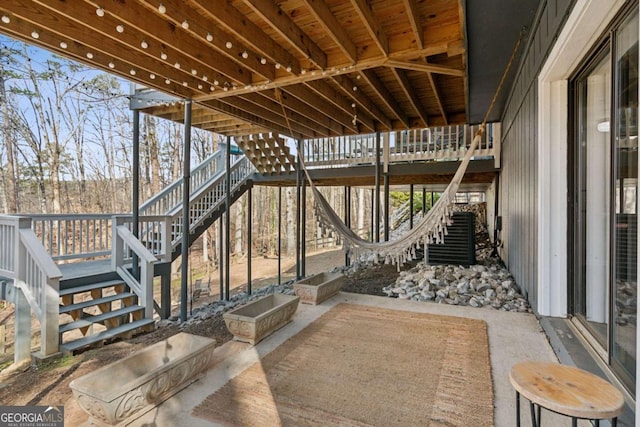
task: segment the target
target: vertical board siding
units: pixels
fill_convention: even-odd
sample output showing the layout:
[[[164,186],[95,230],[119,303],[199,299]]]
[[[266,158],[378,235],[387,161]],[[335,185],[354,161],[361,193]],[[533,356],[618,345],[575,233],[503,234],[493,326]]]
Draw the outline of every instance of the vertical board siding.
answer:
[[[499,213],[503,218],[503,227],[501,239],[504,243],[501,254],[504,261],[533,307],[537,307],[537,252],[538,216],[537,193],[538,188],[537,105],[537,76],[554,42],[573,6],[575,0],[550,0],[541,2],[536,18],[531,27],[531,32],[503,115],[502,168],[500,175],[499,204]]]

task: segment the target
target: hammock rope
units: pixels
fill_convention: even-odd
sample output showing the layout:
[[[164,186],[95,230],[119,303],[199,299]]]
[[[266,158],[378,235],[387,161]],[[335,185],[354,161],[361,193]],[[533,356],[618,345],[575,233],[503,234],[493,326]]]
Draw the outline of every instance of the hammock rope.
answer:
[[[455,203],[455,197],[470,161],[485,131],[487,121],[505,81],[525,33],[524,28],[520,34],[485,116],[453,178],[438,200],[428,212],[422,218],[415,227],[392,241],[372,242],[363,239],[347,226],[315,185],[300,154],[300,149],[298,145],[298,161],[309,183],[317,203],[321,207],[318,211],[319,216],[324,225],[332,229],[343,238],[345,250],[357,259],[364,255],[374,255],[374,263],[378,262],[380,257],[387,263],[395,264],[400,271],[400,265],[416,258],[416,250],[421,247],[426,250],[426,245],[436,243],[444,243],[444,238],[448,233],[447,226],[451,225],[452,208]],[[292,138],[294,134],[281,96],[280,89],[276,87],[275,94],[280,105]],[[429,262],[425,255],[425,263]]]

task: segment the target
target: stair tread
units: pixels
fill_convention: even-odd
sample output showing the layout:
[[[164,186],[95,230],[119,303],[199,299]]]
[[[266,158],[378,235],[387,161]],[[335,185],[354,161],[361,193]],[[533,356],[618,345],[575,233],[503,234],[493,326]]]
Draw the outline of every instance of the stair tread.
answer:
[[[95,306],[99,305],[99,304],[111,302],[130,297],[135,296],[135,294],[128,292],[124,292],[96,299],[92,299],[85,301],[73,304],[67,305],[61,305],[59,309],[59,313],[67,313],[76,310],[83,309],[88,307]]]
[[[130,306],[97,315],[84,318],[68,323],[59,326],[59,332],[61,334],[76,329],[89,326],[93,324],[103,322],[103,321],[144,309],[143,307],[136,305]]]
[[[91,290],[109,287],[124,284],[123,280],[107,280],[109,281],[98,282],[90,284],[62,289],[59,291],[59,295],[61,296],[74,294],[91,291]]]
[[[154,319],[142,319],[136,321],[124,324],[115,328],[109,329],[100,333],[65,343],[60,345],[60,350],[65,353],[73,351],[90,345],[102,341],[117,337],[119,335],[142,327],[154,323]]]

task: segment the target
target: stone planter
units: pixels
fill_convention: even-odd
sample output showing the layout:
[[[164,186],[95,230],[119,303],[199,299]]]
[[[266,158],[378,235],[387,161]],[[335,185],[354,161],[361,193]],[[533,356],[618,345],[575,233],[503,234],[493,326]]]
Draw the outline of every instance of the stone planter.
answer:
[[[339,292],[345,281],[345,276],[341,273],[325,273],[323,272],[299,281],[293,285],[295,294],[300,297],[301,302],[304,303],[316,305],[321,303]]]
[[[197,379],[209,368],[216,342],[212,339],[184,333],[179,333],[165,340],[152,345],[127,357],[74,380],[70,384],[74,397],[83,410],[90,415],[89,425],[125,425],[136,419]]]
[[[254,345],[276,330],[282,327],[290,321],[298,306],[299,298],[296,296],[281,294],[272,294],[259,298],[240,307],[223,314],[226,325],[229,331],[234,335],[234,339]]]

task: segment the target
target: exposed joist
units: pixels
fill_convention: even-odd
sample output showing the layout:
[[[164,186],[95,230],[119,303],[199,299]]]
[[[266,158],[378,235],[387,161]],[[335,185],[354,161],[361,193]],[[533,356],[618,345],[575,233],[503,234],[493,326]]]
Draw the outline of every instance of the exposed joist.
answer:
[[[295,132],[292,136],[290,130],[286,127],[270,121],[227,103],[220,100],[209,100],[204,104],[211,108],[242,120],[253,124],[253,125],[289,136],[293,138],[304,138],[303,134]]]
[[[387,60],[384,65],[393,68],[398,68],[416,71],[439,74],[449,75],[459,77],[464,77],[466,71],[451,67],[427,63],[413,62],[409,61]]]
[[[244,0],[245,4],[251,7],[254,12],[264,20],[282,37],[286,40],[304,56],[321,69],[327,68],[327,57],[323,50],[301,30],[278,5],[277,3],[271,0]],[[291,64],[281,64],[288,66]]]
[[[210,51],[202,48],[202,43],[190,36],[180,27],[176,28],[175,24],[149,13],[140,5],[131,5],[123,6],[121,2],[112,0],[103,6],[106,14],[100,19],[95,21],[95,6],[87,2],[64,2],[53,0],[38,0],[38,4],[48,8],[51,12],[73,20],[84,27],[87,32],[100,32],[105,36],[119,41],[128,45],[128,49],[140,52],[141,58],[150,57],[159,59],[162,52],[167,54],[171,64],[180,63],[184,65],[190,62],[196,63],[201,75],[205,73],[211,78],[230,80],[245,84],[251,80],[247,72],[240,66],[225,58],[217,63],[217,68],[210,67],[213,57]],[[146,49],[139,46],[144,39],[149,45]],[[123,25],[123,33],[116,32],[117,25]],[[148,15],[147,19],[140,21],[139,15]],[[191,69],[183,69],[184,74],[190,73]],[[103,39],[101,45],[105,44]]]
[[[210,60],[209,47],[213,47],[217,53],[222,54],[221,63],[217,60],[211,65],[217,67],[224,65],[226,61],[231,61],[237,66],[245,67],[268,80],[274,79],[275,75],[274,68],[261,63],[258,56],[254,54],[249,55],[244,59],[241,54],[246,51],[251,52],[250,46],[243,46],[235,37],[223,31],[217,26],[212,26],[208,20],[198,11],[184,4],[183,0],[163,0],[163,4],[168,11],[163,14],[158,14],[157,1],[143,3],[150,12],[142,22],[146,27],[154,28],[153,19],[157,16],[161,19],[171,20],[178,31],[185,19],[189,24],[188,32],[196,39],[200,40],[203,45],[199,51],[195,52],[195,55],[207,55]],[[125,13],[134,13],[130,4],[112,0],[107,11],[117,8],[116,15],[121,16]],[[228,48],[225,42],[232,42],[232,47]],[[94,3],[94,0],[85,0]],[[155,35],[159,37],[160,33]]]
[[[292,132],[297,133],[306,137],[312,137],[316,136],[315,130],[294,122],[283,117],[280,110],[275,110],[269,106],[262,103],[254,102],[255,98],[251,101],[241,97],[225,98],[224,102],[235,107],[246,111],[250,111],[254,114],[270,122],[287,129],[291,126],[291,131],[286,132],[289,134]]]
[[[325,136],[338,135],[343,131],[343,127],[337,122],[331,119],[316,109],[311,107],[306,103],[287,93],[282,91],[280,93],[280,98],[279,100],[273,89],[259,92],[261,96],[267,97],[275,102],[284,104],[287,111],[296,111],[313,121],[326,130]]]
[[[424,32],[421,24],[419,21],[419,13],[417,5],[415,0],[403,0],[406,10],[406,14],[416,39],[416,46],[421,50],[424,46]]]
[[[334,82],[340,87],[345,94],[355,101],[359,108],[363,109],[371,113],[374,118],[380,122],[385,130],[391,130],[392,126],[391,121],[378,107],[374,102],[363,94],[362,91],[353,91],[353,89],[356,85],[354,81],[349,77],[345,75],[333,76]]]
[[[360,74],[371,86],[383,103],[387,106],[406,128],[410,128],[410,123],[408,118],[399,105],[391,93],[377,76],[373,70],[363,70]]]
[[[352,5],[377,46],[385,57],[389,55],[389,41],[386,33],[377,20],[372,9],[371,8],[369,3],[365,0],[351,0]]]
[[[428,115],[420,101],[416,95],[415,89],[409,80],[407,75],[405,71],[401,69],[392,69],[392,70],[398,81],[402,90],[416,112],[423,122],[425,128],[429,126]]]
[[[319,135],[325,135],[329,134],[329,130],[325,127],[311,120],[303,114],[298,111],[293,110],[285,106],[285,113],[283,113],[283,108],[277,100],[261,93],[252,93],[243,95],[243,98],[261,107],[272,111],[280,115],[286,114],[286,120],[293,124],[297,124],[311,130]]]
[[[13,25],[4,29],[5,33],[29,43],[33,41],[31,34],[33,30],[38,30],[40,34],[38,41],[39,45],[50,50],[97,68],[103,67],[110,62],[114,62],[114,70],[109,70],[130,80],[146,83],[152,70],[162,69],[163,65],[159,59],[152,59],[144,64],[146,68],[140,68],[139,55],[128,46],[115,39],[111,41],[123,51],[117,59],[103,49],[105,40],[104,36],[95,31],[85,35],[86,30],[78,23],[50,13],[43,14],[31,5],[19,0],[14,4],[20,4],[25,7],[13,9],[12,19]],[[171,93],[182,98],[197,96],[195,88],[199,80],[174,69],[168,69],[164,75],[157,75],[158,79],[169,78],[169,84],[165,84],[163,88],[165,92]],[[64,33],[59,34],[50,30],[45,31],[44,28],[57,28],[64,29]],[[80,37],[86,44],[81,44],[71,40],[70,37]],[[61,49],[59,45],[62,40],[67,43],[67,49]],[[178,82],[188,81],[188,88]],[[136,75],[131,75],[131,69],[136,70]],[[86,56],[89,51],[92,56],[91,60]],[[148,73],[143,77],[142,72]],[[4,10],[0,4],[0,10]]]
[[[244,16],[227,1],[219,1],[213,2],[206,0],[187,0],[192,4],[196,5],[219,25],[249,46],[253,46],[259,54],[275,63],[288,64],[292,69],[292,73],[297,74],[300,72],[301,68],[299,61],[291,54],[277,43],[256,25]]]
[[[336,107],[324,101],[303,85],[292,85],[282,89],[287,92],[328,117],[328,118],[337,122],[352,133],[358,133],[357,125],[352,124],[353,117],[348,115]],[[345,130],[339,134],[346,134]]]
[[[434,95],[439,110],[444,121],[445,125],[448,125],[448,121],[447,114],[442,101],[442,96],[432,73],[427,73],[430,86]],[[426,63],[426,57],[425,60]]]
[[[331,86],[323,80],[308,82],[306,85],[315,91],[318,95],[334,105],[348,115],[352,117],[354,116],[355,112],[352,101],[344,97],[342,93],[337,91]],[[363,110],[358,115],[358,122],[362,123],[365,129],[367,129],[371,132],[375,132],[375,125],[373,120],[369,114]]]
[[[338,21],[324,0],[304,0],[304,2],[314,16],[323,27],[327,33],[346,56],[349,59],[354,63],[357,61],[357,48],[350,38],[343,26]]]

